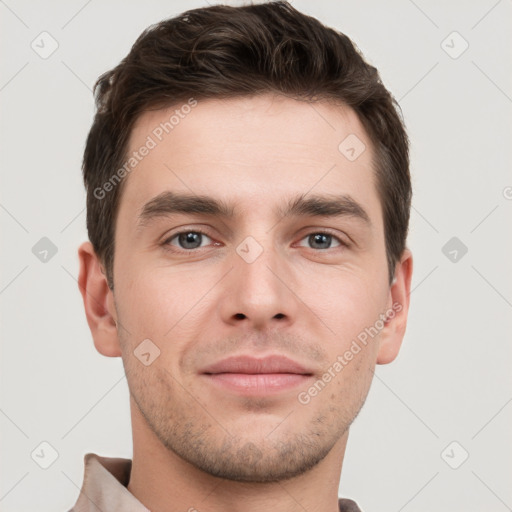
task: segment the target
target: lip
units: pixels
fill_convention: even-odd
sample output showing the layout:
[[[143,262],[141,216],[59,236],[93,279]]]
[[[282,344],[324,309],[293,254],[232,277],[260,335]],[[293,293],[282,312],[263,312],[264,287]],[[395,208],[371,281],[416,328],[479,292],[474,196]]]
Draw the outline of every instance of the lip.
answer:
[[[271,355],[260,358],[241,355],[243,356],[232,356],[212,364],[204,368],[200,373],[211,374],[227,373],[250,374],[289,374],[310,375],[314,372],[308,369],[299,363],[283,355]]]
[[[250,356],[232,356],[208,366],[201,371],[201,375],[207,378],[209,382],[224,391],[229,391],[248,396],[256,396],[278,394],[304,384],[312,377],[313,372],[299,363],[285,356],[279,355],[272,355],[261,358]]]

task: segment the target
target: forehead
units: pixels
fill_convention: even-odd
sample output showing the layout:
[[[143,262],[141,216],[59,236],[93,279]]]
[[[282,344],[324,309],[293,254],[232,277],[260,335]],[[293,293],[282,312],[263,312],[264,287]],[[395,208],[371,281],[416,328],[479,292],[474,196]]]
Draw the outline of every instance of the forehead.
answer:
[[[268,94],[259,96],[228,99],[188,100],[168,108],[144,112],[137,120],[132,130],[126,157],[136,159],[136,164],[126,177],[120,206],[139,212],[145,203],[165,190],[172,190],[212,196],[253,207],[263,199],[275,203],[283,194],[289,196],[309,192],[346,192],[357,195],[360,202],[373,203],[377,197],[374,184],[373,151],[370,141],[356,113],[350,107],[323,102],[311,103]]]

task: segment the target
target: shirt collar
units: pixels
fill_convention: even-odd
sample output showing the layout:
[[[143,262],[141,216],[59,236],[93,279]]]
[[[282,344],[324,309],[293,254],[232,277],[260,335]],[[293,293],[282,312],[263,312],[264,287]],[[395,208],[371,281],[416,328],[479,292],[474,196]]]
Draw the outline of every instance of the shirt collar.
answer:
[[[80,494],[76,503],[70,512],[112,512],[116,511],[151,512],[127,490],[129,481],[132,463],[131,459],[102,457],[93,453],[89,453],[84,456],[84,479]]]

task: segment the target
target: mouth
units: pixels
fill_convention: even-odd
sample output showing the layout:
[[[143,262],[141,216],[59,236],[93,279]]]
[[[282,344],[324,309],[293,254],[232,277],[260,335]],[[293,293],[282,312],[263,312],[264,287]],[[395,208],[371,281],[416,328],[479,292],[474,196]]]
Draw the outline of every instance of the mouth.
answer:
[[[285,356],[279,355],[271,355],[263,358],[257,358],[250,356],[240,356],[230,357],[208,366],[201,371],[201,375],[205,377],[211,384],[223,390],[249,396],[271,395],[291,390],[306,383],[314,375],[312,370]]]

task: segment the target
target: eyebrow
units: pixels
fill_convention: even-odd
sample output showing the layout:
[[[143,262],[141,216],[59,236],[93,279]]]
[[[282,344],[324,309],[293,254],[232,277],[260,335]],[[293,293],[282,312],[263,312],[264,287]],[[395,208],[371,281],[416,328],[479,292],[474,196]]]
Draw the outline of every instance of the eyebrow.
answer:
[[[223,200],[203,195],[186,194],[166,191],[148,201],[143,207],[138,217],[138,224],[141,228],[155,218],[177,214],[197,214],[230,219],[235,217],[236,211],[235,205],[227,203]],[[355,217],[371,227],[371,222],[368,214],[364,208],[350,196],[345,194],[337,195],[332,194],[318,195],[311,194],[306,198],[306,194],[302,194],[288,201],[286,205],[277,207],[274,211],[276,217],[308,216],[313,217]]]

